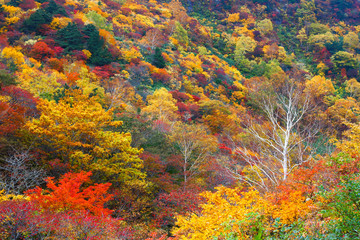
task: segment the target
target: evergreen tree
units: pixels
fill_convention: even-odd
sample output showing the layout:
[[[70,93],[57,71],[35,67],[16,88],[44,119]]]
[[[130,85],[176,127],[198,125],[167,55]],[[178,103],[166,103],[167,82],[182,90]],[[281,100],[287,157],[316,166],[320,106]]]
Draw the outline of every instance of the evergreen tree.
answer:
[[[57,41],[61,47],[62,47],[67,51],[77,50],[81,50],[84,49],[84,39],[78,28],[78,26],[74,23],[69,23],[65,28],[61,29],[57,32]]]
[[[51,0],[45,9],[46,12],[52,15],[56,15],[56,14],[64,16],[68,16],[63,6],[57,4],[55,1]]]
[[[22,31],[24,31],[28,33],[37,32],[38,32],[41,26],[42,25],[51,23],[52,19],[52,16],[42,9],[40,9],[35,12],[27,19],[23,22]]]
[[[91,53],[92,54],[88,61],[92,64],[99,66],[110,64],[113,60],[113,57],[105,46],[105,41],[99,34],[99,32],[96,27],[92,24],[89,24],[84,27],[83,32],[86,36],[87,39],[86,44],[87,48]]]
[[[153,56],[153,60],[152,64],[158,68],[164,68],[166,65],[165,59],[163,58],[162,53],[160,49],[160,48],[157,47],[155,50],[155,52]]]

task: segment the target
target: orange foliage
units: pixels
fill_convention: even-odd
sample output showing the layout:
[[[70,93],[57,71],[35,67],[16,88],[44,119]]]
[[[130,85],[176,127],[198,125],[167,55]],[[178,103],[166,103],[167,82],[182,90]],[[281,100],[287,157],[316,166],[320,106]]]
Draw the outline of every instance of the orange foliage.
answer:
[[[90,182],[91,172],[82,172],[78,173],[68,173],[62,176],[56,185],[52,177],[47,178],[47,188],[51,190],[45,190],[37,186],[35,189],[27,191],[27,193],[31,200],[38,204],[45,209],[50,209],[55,211],[78,210],[87,210],[96,215],[100,216],[105,215],[109,215],[112,211],[108,209],[104,208],[104,204],[112,198],[112,195],[107,194],[107,191],[111,185],[111,183],[101,184],[95,184],[94,186],[90,186],[86,188],[81,188],[82,185]]]

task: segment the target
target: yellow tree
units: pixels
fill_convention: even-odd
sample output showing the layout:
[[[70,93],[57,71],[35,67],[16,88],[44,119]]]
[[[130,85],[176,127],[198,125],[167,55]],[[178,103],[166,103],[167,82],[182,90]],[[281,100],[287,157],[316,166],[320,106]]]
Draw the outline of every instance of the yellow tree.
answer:
[[[104,128],[120,126],[123,123],[119,121],[112,121],[112,111],[105,111],[97,101],[97,97],[89,97],[83,94],[81,90],[71,90],[65,92],[64,96],[57,101],[40,100],[38,108],[41,113],[40,118],[31,120],[26,124],[26,128],[33,134],[38,137],[38,144],[52,150],[51,157],[56,156],[65,163],[69,164],[73,170],[81,170],[99,172],[104,176],[123,182],[134,179],[141,179],[145,177],[141,170],[143,165],[142,160],[137,157],[141,151],[130,146],[131,142],[131,137],[130,133],[121,133],[113,131],[105,131]]]
[[[142,110],[145,114],[146,113],[153,117],[152,118],[161,120],[165,122],[174,121],[178,118],[178,113],[177,115],[178,107],[174,104],[176,104],[176,100],[172,97],[172,94],[168,92],[165,88],[161,88],[156,90],[153,94],[154,95],[149,95],[147,98],[148,106],[147,106]]]
[[[184,179],[184,188],[186,188],[187,183],[189,179],[199,172],[201,168],[208,158],[209,158],[210,154],[216,151],[217,141],[215,137],[209,134],[205,128],[201,125],[190,125],[180,122],[176,122],[171,132],[168,136],[169,141],[177,146],[183,158],[182,160],[182,164]]]

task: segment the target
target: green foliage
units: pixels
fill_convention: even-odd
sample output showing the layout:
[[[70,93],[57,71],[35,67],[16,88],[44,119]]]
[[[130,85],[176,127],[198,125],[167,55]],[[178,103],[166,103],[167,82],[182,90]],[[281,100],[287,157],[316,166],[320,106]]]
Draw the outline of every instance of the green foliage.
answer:
[[[152,64],[157,67],[160,68],[165,68],[166,64],[165,60],[162,55],[162,53],[160,49],[160,48],[157,47],[155,50],[155,52],[153,56],[153,59]]]
[[[359,63],[355,58],[353,54],[343,51],[339,51],[331,57],[331,59],[335,66],[335,68],[340,69],[345,68],[346,70],[351,69],[356,69],[359,67]]]
[[[181,44],[188,45],[189,43],[189,39],[187,31],[185,30],[179,22],[176,22],[176,25],[175,30],[172,36],[173,37],[178,40]]]
[[[86,45],[87,49],[91,52],[91,56],[88,61],[92,64],[100,66],[109,64],[113,61],[113,57],[105,46],[105,42],[103,38],[99,35],[99,32],[93,24],[89,24],[84,27],[83,32],[87,37]]]
[[[311,23],[309,27],[308,28],[309,35],[311,35],[324,34],[330,30],[329,27],[323,24],[317,23]]]
[[[359,175],[354,175],[345,180],[338,185],[332,192],[328,194],[327,198],[331,200],[327,208],[324,212],[325,216],[331,216],[333,220],[329,226],[329,237],[333,237],[333,239],[358,239],[360,232],[360,182]]]
[[[112,31],[112,25],[108,23],[107,23],[106,19],[96,12],[94,11],[90,11],[90,12],[86,14],[86,16],[89,20],[93,22],[94,25],[98,28],[103,29],[108,31]]]
[[[77,24],[73,23],[69,23],[65,28],[60,29],[57,33],[57,41],[59,45],[65,49],[65,51],[80,50],[84,49],[84,39],[78,28]]]
[[[45,9],[45,11],[51,15],[55,15],[59,14],[57,15],[67,16],[67,14],[64,7],[60,5],[59,5],[53,0],[51,0]]]
[[[17,84],[15,78],[15,76],[7,72],[6,70],[2,69],[0,71],[0,89],[1,91],[1,87],[6,86],[15,85]]]
[[[28,33],[37,32],[38,32],[41,27],[41,25],[51,23],[52,19],[52,16],[44,10],[43,9],[39,9],[31,15],[30,16],[30,17],[23,22],[22,30]]]

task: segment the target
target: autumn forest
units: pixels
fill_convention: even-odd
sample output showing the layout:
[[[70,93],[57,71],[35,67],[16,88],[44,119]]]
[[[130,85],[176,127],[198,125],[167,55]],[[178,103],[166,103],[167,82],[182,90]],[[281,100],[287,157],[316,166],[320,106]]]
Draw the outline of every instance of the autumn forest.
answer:
[[[9,240],[31,239],[146,240],[330,239],[360,239],[360,2],[351,0],[45,0],[0,0],[0,239]]]

